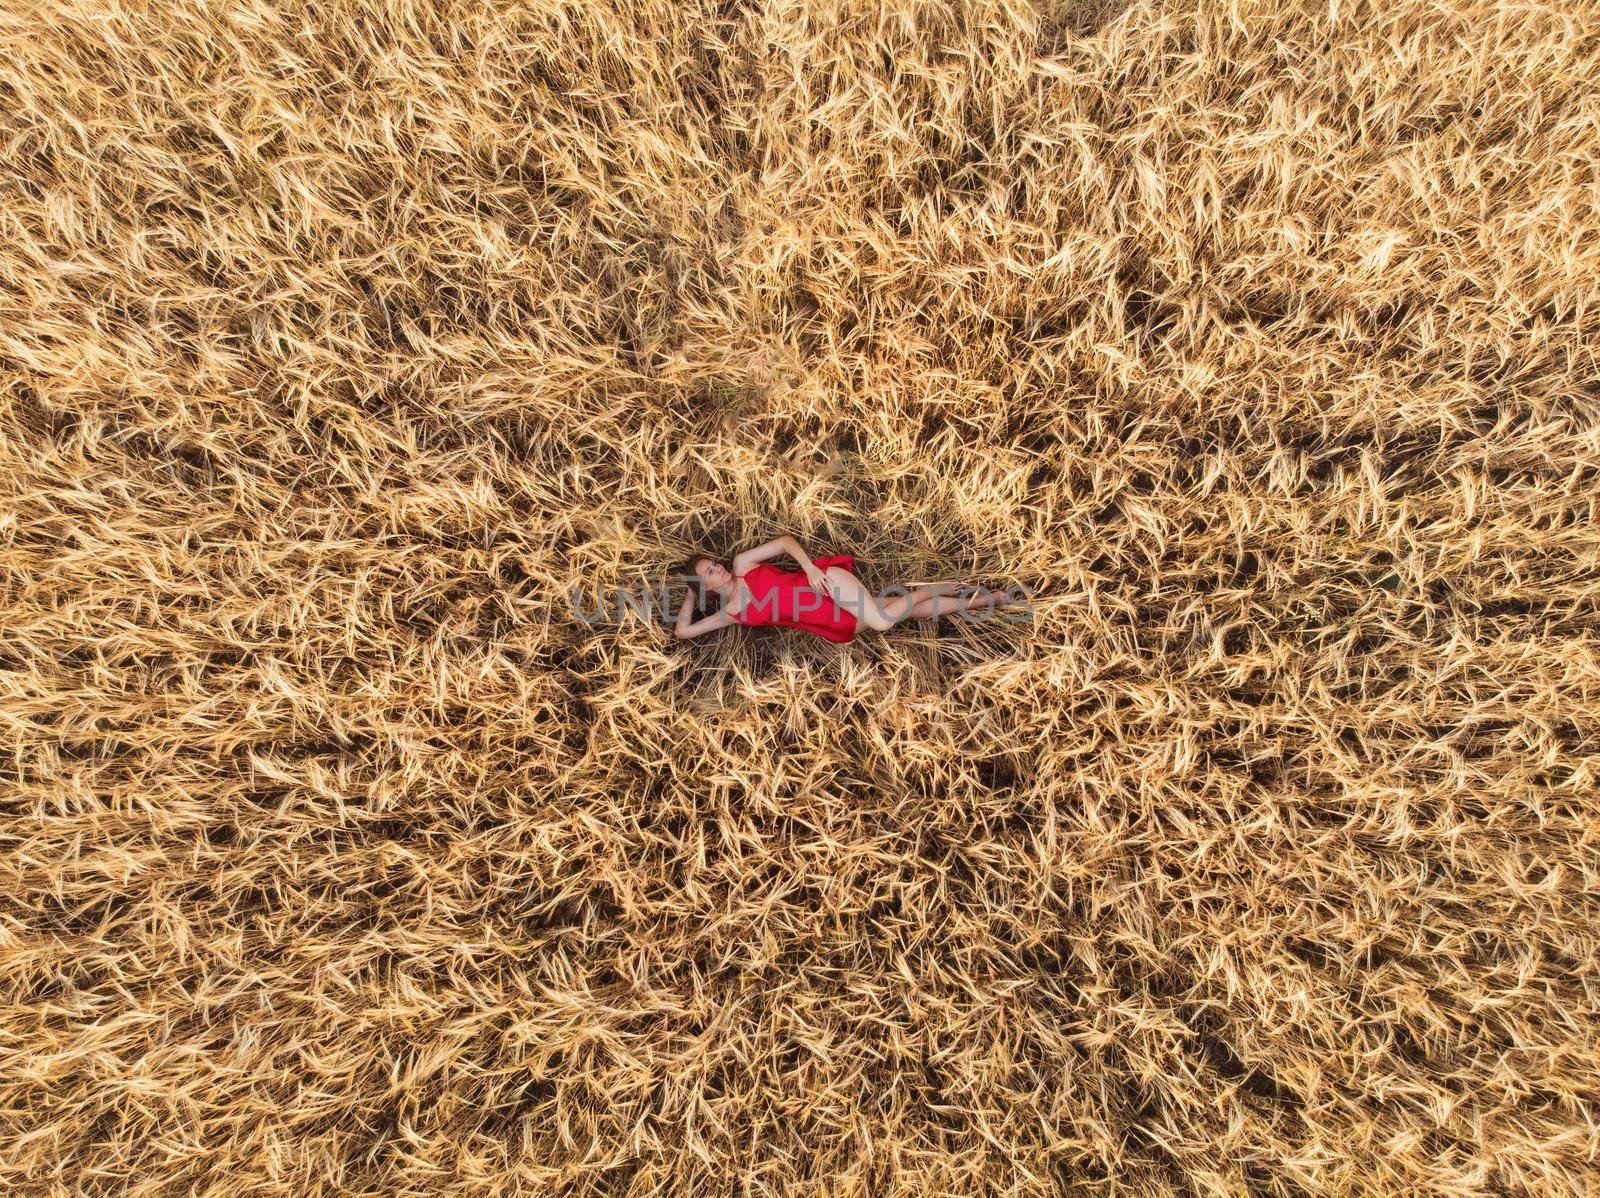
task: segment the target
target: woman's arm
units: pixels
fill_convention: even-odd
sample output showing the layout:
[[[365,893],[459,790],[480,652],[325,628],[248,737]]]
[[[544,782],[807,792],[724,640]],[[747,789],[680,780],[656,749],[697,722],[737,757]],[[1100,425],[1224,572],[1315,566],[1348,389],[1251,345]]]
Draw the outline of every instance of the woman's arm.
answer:
[[[755,548],[742,552],[734,557],[732,563],[732,571],[735,576],[742,576],[754,565],[771,559],[782,553],[786,553],[804,568],[812,565],[796,539],[791,536],[783,535]]]
[[[735,556],[732,565],[735,576],[740,577],[756,564],[764,561],[785,552],[799,564],[810,585],[821,594],[836,601],[831,583],[805,552],[797,540],[790,535],[783,535],[765,544]]]
[[[719,611],[692,623],[686,624],[679,623],[675,628],[675,634],[678,639],[691,639],[721,628],[732,626],[736,621],[726,611]]]
[[[686,596],[680,607],[674,629],[675,636],[679,639],[691,639],[720,628],[732,625],[736,621],[724,610],[720,609],[713,614],[691,623],[689,617],[694,607],[694,595],[692,589]]]

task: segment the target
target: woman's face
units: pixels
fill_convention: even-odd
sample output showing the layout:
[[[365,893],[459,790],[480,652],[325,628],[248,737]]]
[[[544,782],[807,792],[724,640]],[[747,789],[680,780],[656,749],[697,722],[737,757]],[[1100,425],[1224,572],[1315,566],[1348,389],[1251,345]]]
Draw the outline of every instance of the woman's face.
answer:
[[[719,589],[731,580],[732,576],[728,569],[719,563],[706,559],[702,559],[695,564],[694,571],[702,580],[708,589]]]

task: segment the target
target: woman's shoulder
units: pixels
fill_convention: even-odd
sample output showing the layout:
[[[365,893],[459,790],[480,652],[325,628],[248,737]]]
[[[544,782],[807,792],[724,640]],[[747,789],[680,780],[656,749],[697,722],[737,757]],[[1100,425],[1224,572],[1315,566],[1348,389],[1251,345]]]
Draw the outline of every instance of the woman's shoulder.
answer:
[[[759,573],[763,565],[757,564],[741,575],[735,575],[736,589],[734,602],[724,604],[722,610],[728,613],[734,620],[743,622],[743,616],[756,591],[763,589],[763,581]]]

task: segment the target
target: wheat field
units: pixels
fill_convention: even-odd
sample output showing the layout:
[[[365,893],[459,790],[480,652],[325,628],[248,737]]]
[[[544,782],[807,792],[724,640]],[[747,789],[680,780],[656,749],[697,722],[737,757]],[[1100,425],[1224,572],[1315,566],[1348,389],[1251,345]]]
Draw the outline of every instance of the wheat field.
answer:
[[[0,1191],[25,1198],[419,1196],[1543,1196],[1600,1194],[1600,5],[1439,0],[1089,0],[452,3],[448,0],[2,0],[0,32]],[[1034,595],[1027,621],[921,621],[841,647],[789,630],[726,631],[686,644],[637,606],[596,619],[600,596],[651,588],[690,549],[726,554],[786,532],[816,553],[855,552],[871,585],[957,576]]]

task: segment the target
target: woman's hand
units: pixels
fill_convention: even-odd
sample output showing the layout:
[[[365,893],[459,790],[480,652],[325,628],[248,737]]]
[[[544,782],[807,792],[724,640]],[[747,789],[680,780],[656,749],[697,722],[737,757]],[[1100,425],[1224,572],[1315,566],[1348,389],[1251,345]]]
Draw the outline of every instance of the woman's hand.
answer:
[[[838,604],[837,596],[832,582],[823,571],[811,563],[806,563],[805,573],[809,583],[825,600]]]
[[[692,584],[679,607],[675,623],[675,635],[682,639],[690,625],[690,619],[695,607],[695,594]]]
[[[695,606],[695,596],[692,588],[680,607],[677,620],[674,626],[674,635],[678,640],[692,639],[716,630],[734,625],[738,621],[723,608],[697,621],[689,622]]]

